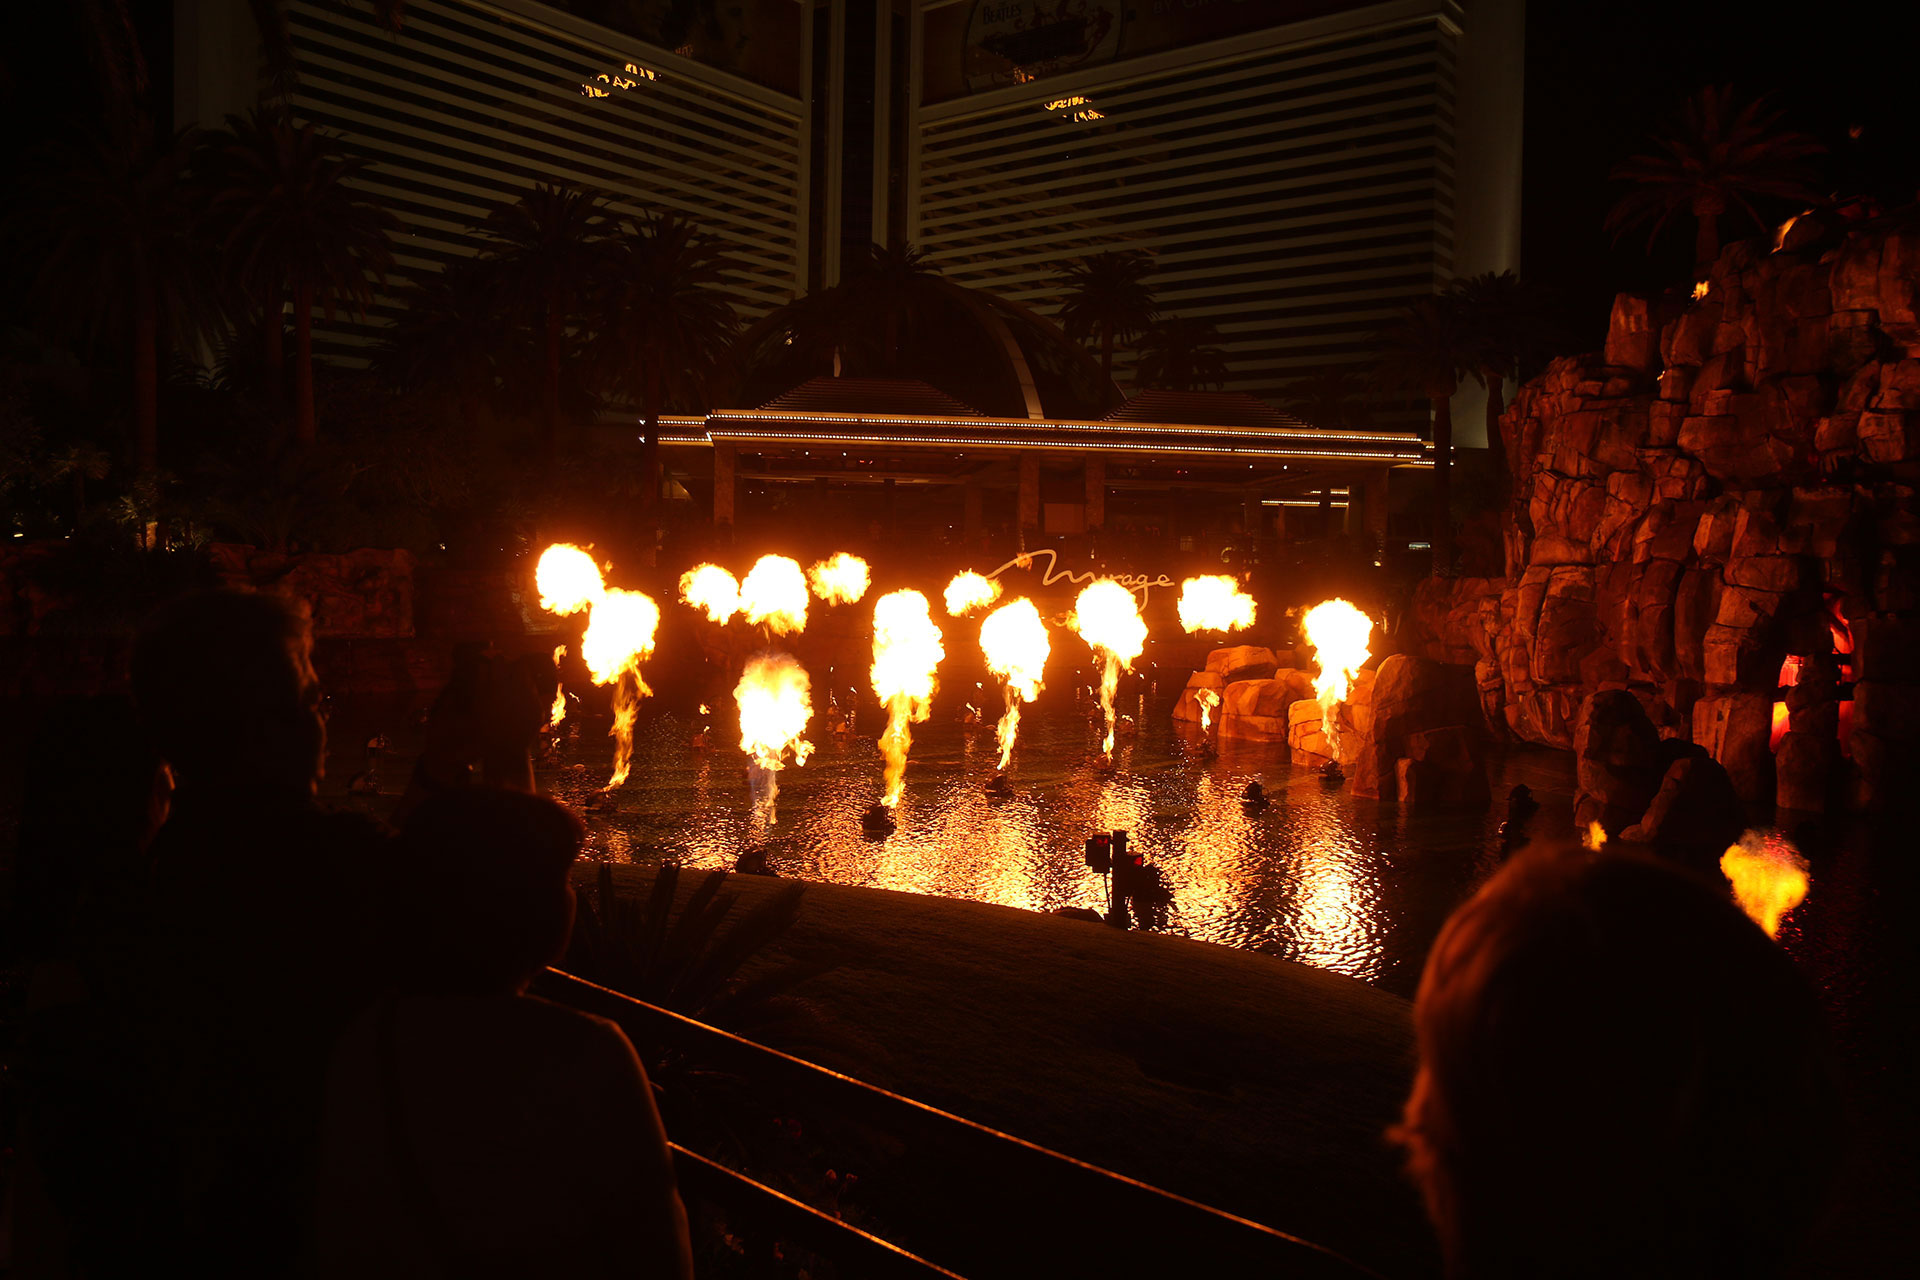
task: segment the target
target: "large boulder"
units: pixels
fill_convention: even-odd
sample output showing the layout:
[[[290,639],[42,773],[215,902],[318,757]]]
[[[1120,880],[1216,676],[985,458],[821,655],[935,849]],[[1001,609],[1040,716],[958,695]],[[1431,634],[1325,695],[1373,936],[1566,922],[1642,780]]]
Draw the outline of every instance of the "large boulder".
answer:
[[[1285,670],[1271,678],[1236,681],[1224,687],[1219,733],[1222,737],[1253,741],[1284,742],[1289,741],[1290,713],[1293,704],[1302,699],[1310,700],[1314,697],[1311,679],[1304,672]]]
[[[1274,675],[1278,665],[1274,651],[1264,647],[1244,645],[1212,650],[1208,655],[1206,670],[1220,676],[1224,684],[1229,685],[1239,681],[1270,678]]]
[[[1764,810],[1773,800],[1775,775],[1771,739],[1774,698],[1771,691],[1734,691],[1703,697],[1694,705],[1692,739],[1726,770],[1735,791],[1746,806]]]
[[[1776,805],[1782,809],[1811,813],[1825,812],[1834,789],[1839,753],[1838,737],[1832,732],[1790,731],[1783,736],[1775,756],[1776,782]]]
[[[1217,721],[1219,714],[1219,698],[1224,688],[1223,677],[1212,671],[1198,671],[1191,675],[1172,712],[1173,719],[1198,723],[1203,719],[1201,704],[1197,695],[1203,690],[1209,690],[1215,695],[1214,712],[1211,721]]]
[[[1393,654],[1384,659],[1373,673],[1368,701],[1371,734],[1398,757],[1407,753],[1402,749],[1408,734],[1453,725],[1471,726],[1483,732],[1480,693],[1473,666],[1438,662],[1403,654]]]
[[[1663,854],[1702,868],[1712,867],[1722,852],[1739,839],[1745,826],[1742,803],[1723,767],[1696,748],[1693,753],[1680,756],[1669,764],[1657,793],[1640,820],[1620,833],[1623,840],[1650,845]]]
[[[1455,810],[1485,808],[1491,798],[1482,750],[1484,735],[1474,726],[1447,726],[1410,733],[1404,743],[1406,754],[1395,761],[1396,788],[1400,802],[1418,809]]]
[[[1604,690],[1590,695],[1581,705],[1574,732],[1577,783],[1575,822],[1581,831],[1597,820],[1610,835],[1617,835],[1640,819],[1659,790],[1665,765],[1661,755],[1659,735],[1638,699],[1624,690]]]

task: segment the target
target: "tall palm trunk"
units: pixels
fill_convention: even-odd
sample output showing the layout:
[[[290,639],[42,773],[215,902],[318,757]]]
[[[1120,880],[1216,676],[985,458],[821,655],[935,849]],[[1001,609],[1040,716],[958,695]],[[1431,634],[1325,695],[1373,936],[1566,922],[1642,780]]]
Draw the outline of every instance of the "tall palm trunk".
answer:
[[[1725,210],[1725,198],[1713,196],[1703,196],[1692,203],[1691,209],[1696,221],[1695,257],[1696,261],[1696,279],[1705,279],[1719,255],[1720,241],[1718,226],[1720,216]]]
[[[549,455],[555,451],[560,433],[560,395],[564,318],[562,302],[557,290],[549,296],[546,311],[546,342],[543,396],[544,400],[544,415],[542,448]]]
[[[1453,557],[1453,542],[1450,505],[1450,478],[1452,444],[1451,393],[1432,395],[1434,460],[1431,521],[1432,575],[1437,578],[1451,576]]]
[[[263,309],[263,325],[265,368],[264,380],[272,403],[277,406],[282,403],[285,391],[284,384],[284,298],[282,289],[277,287],[271,291]]]
[[[643,485],[642,521],[645,540],[643,560],[648,567],[653,566],[659,537],[659,513],[661,502],[662,471],[660,457],[659,427],[660,405],[658,396],[649,396],[643,428]]]
[[[295,322],[295,440],[302,447],[312,446],[317,438],[315,418],[311,328],[313,293],[311,285],[303,283],[296,286],[294,292]]]
[[[135,280],[133,374],[135,449],[137,467],[142,473],[151,474],[157,470],[158,319],[158,303],[152,282],[143,274]]]
[[[1115,335],[1114,329],[1110,324],[1102,327],[1102,363],[1104,375],[1110,385],[1112,381]]]
[[[1519,474],[1519,459],[1514,456],[1512,447],[1504,437],[1501,422],[1504,412],[1504,375],[1502,371],[1489,369],[1484,372],[1483,381],[1486,388],[1485,423],[1487,445],[1496,464],[1503,473],[1499,478],[1510,497],[1514,480]]]

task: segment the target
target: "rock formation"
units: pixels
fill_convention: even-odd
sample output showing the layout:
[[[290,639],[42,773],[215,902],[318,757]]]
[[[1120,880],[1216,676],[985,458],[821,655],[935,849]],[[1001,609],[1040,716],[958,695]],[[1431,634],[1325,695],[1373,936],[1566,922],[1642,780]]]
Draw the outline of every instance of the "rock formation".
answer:
[[[1478,695],[1491,724],[1525,741],[1580,751],[1584,798],[1608,826],[1634,824],[1672,777],[1646,778],[1646,733],[1617,696],[1635,700],[1654,736],[1697,743],[1748,805],[1819,808],[1837,796],[1867,810],[1887,805],[1920,751],[1920,517],[1913,490],[1920,473],[1920,222],[1849,228],[1804,215],[1773,240],[1729,245],[1698,299],[1618,297],[1603,355],[1560,359],[1519,391],[1501,424],[1516,495],[1507,526],[1507,577],[1428,582],[1415,600],[1413,646],[1431,658],[1474,665]],[[1778,687],[1797,672],[1808,676],[1806,689],[1782,699]]]

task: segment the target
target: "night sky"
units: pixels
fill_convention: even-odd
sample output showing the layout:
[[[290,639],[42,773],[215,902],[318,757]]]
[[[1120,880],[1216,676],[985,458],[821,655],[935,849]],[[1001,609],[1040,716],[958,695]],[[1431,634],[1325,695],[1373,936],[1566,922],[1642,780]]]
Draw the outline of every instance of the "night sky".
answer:
[[[1795,6],[1781,22],[1776,5],[1686,4],[1672,0],[1533,0],[1528,13],[1522,275],[1551,290],[1566,324],[1583,345],[1598,345],[1613,292],[1665,288],[1688,276],[1691,231],[1684,223],[1671,229],[1650,261],[1641,235],[1611,247],[1600,226],[1614,195],[1605,174],[1695,87],[1714,82],[1774,95],[1792,122],[1817,134],[1832,150],[1824,165],[1829,187],[1842,194],[1871,193],[1892,207],[1910,203],[1920,185],[1920,102],[1912,68],[1920,17],[1895,15],[1912,5],[1849,3]],[[9,15],[11,38],[0,64],[0,164],[10,176],[34,148],[90,122],[94,106],[77,5],[55,4]],[[160,102],[169,100],[170,6],[165,0],[132,0],[131,7],[146,42]],[[1727,240],[1746,234],[1745,227],[1725,226]]]

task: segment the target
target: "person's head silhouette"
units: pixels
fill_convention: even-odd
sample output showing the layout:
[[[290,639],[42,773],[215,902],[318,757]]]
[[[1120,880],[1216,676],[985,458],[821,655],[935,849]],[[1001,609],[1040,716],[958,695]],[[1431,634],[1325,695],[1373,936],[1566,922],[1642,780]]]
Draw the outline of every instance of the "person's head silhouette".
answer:
[[[409,884],[402,896],[411,918],[404,922],[412,939],[405,984],[417,990],[435,994],[487,995],[517,992],[564,952],[572,927],[575,903],[569,872],[584,840],[584,827],[566,808],[544,797],[498,787],[475,787],[430,795],[408,818],[395,850]]]
[[[182,792],[229,788],[311,794],[323,770],[325,739],[319,685],[311,661],[311,626],[305,601],[260,593],[221,590],[190,595],[162,607],[144,624],[133,653],[132,680],[140,715],[158,750],[171,767]]]
[[[1397,1137],[1404,1143],[1453,1274],[1472,1277],[1767,1276],[1782,1268],[1819,1210],[1833,1159],[1834,1093],[1817,1003],[1790,959],[1715,886],[1664,863],[1633,855],[1545,849],[1510,862],[1446,923],[1428,959],[1414,1011],[1422,1063]]]

